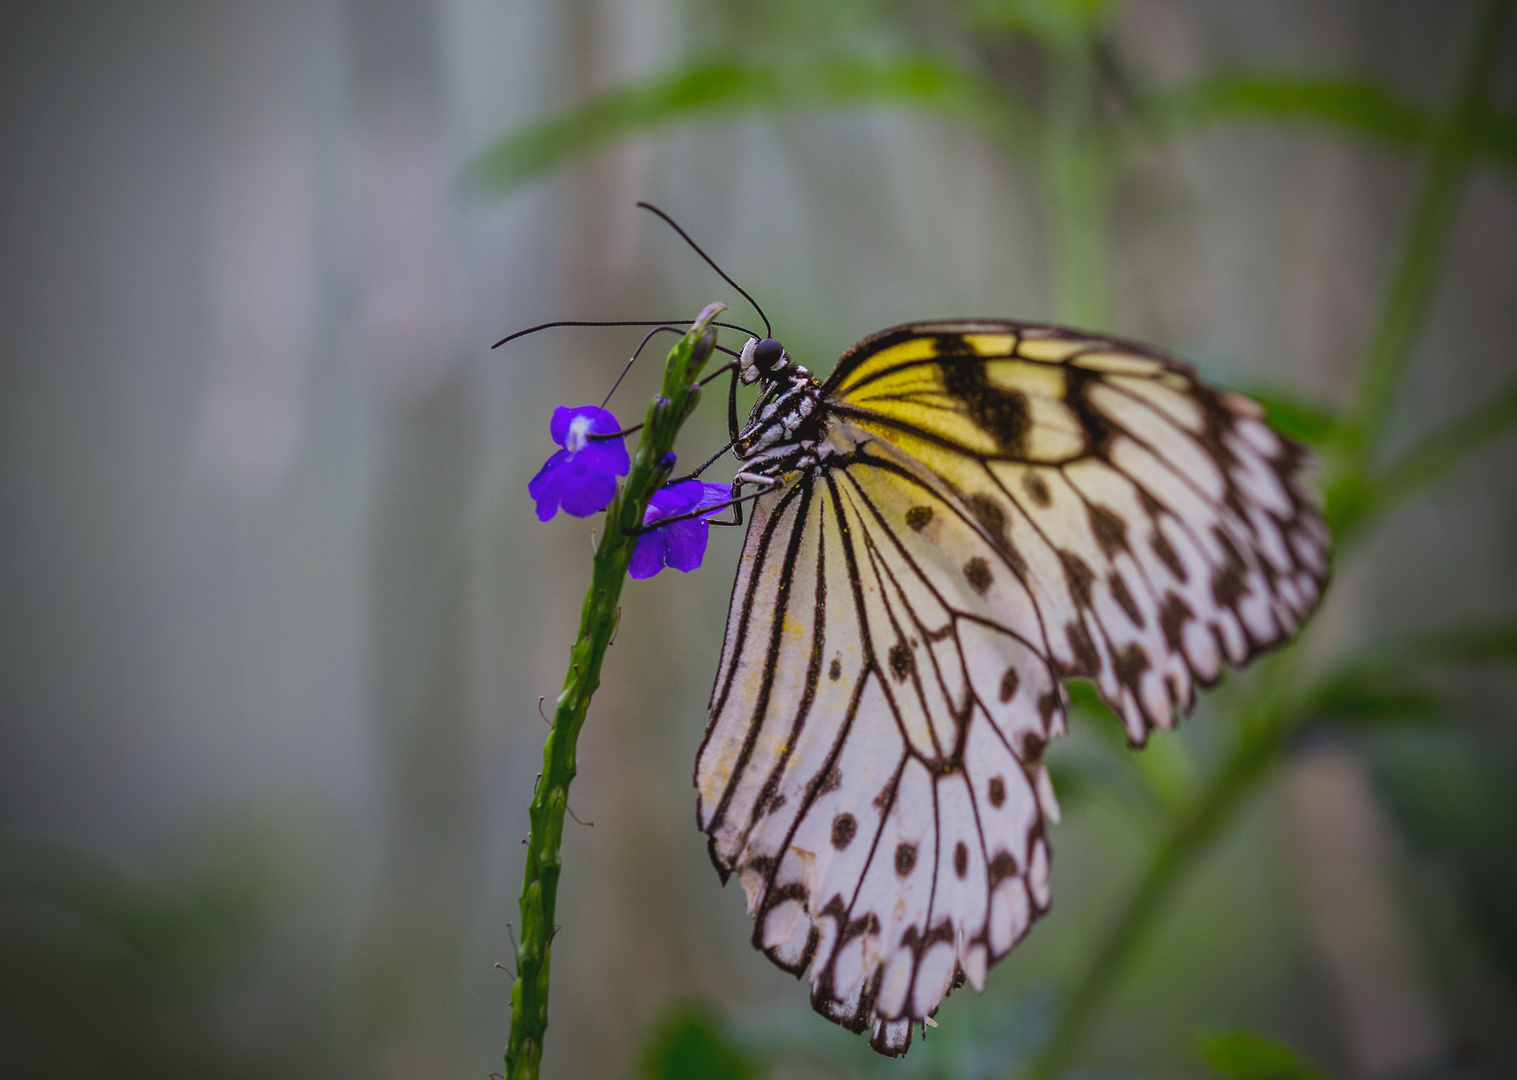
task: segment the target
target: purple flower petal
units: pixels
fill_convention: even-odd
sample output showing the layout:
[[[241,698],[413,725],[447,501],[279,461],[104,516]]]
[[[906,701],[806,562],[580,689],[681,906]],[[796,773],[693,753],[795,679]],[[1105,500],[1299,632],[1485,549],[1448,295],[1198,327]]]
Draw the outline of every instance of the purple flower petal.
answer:
[[[565,465],[569,458],[568,451],[560,450],[549,459],[528,484],[529,495],[537,502],[537,514],[540,520],[545,521],[549,520],[557,513],[562,496],[565,476]]]
[[[674,522],[643,534],[638,538],[629,568],[630,576],[641,579],[656,575],[665,565],[686,573],[699,567],[703,559],[708,540],[709,524],[704,516]],[[729,486],[688,480],[661,489],[653,495],[644,519],[645,524],[653,525],[660,519],[715,507],[730,497]]]
[[[528,491],[537,504],[536,511],[540,520],[548,521],[561,509],[574,516],[587,517],[604,509],[616,495],[616,478],[630,471],[630,459],[623,439],[590,439],[591,434],[609,434],[620,430],[620,423],[609,411],[593,406],[574,408],[558,407],[550,420],[550,435],[563,448],[555,453],[529,483]]]
[[[668,566],[686,573],[700,566],[707,546],[709,529],[707,522],[698,518],[675,523],[660,531],[666,533],[664,562]]]

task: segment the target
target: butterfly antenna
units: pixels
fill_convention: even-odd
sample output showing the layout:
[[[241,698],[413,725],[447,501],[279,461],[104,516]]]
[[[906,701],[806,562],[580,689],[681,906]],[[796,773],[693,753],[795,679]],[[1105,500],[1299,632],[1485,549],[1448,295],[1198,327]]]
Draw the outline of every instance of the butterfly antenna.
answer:
[[[624,379],[643,349],[655,334],[662,332],[671,332],[677,334],[681,332],[677,327],[662,325],[649,330],[629,359],[598,408],[603,412],[611,397]]]
[[[673,325],[688,325],[691,320],[677,320],[615,320],[605,321],[561,320],[544,323],[515,332],[494,343],[491,348],[497,348],[516,339],[544,330],[565,327],[619,327],[634,326],[639,327]],[[738,324],[714,322],[709,325],[740,331],[752,337],[756,337],[752,330]]]
[[[740,293],[762,318],[766,328],[766,337],[772,337],[771,324],[763,310],[750,294],[740,286],[718,266],[668,214],[650,203],[639,201],[636,205],[657,215],[679,234],[691,248],[705,260],[720,277]]]

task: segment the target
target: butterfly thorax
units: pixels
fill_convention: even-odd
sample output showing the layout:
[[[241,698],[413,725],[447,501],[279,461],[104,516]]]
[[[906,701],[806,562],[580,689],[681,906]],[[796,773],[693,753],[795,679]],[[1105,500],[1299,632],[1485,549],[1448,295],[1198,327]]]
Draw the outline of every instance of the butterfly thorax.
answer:
[[[745,347],[739,364],[743,382],[763,381],[765,387],[733,449],[737,457],[744,462],[741,477],[752,482],[771,481],[818,463],[826,432],[826,411],[822,406],[822,387],[808,370],[790,360],[774,339],[753,340]]]

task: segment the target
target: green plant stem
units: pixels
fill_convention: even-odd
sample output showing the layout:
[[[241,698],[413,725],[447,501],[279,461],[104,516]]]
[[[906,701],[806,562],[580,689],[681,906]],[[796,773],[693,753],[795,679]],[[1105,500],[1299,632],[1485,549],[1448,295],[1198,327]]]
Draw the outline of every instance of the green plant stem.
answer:
[[[592,696],[598,686],[602,661],[619,619],[618,600],[637,539],[632,531],[642,524],[649,500],[667,478],[673,463],[672,450],[678,430],[697,403],[700,392],[694,381],[712,353],[716,335],[709,325],[726,305],[710,304],[669,354],[660,394],[650,406],[628,477],[606,512],[604,534],[593,558],[592,580],[583,607],[579,633],[570,653],[570,663],[543,752],[543,768],[530,808],[530,831],[520,908],[521,921],[516,980],[511,991],[512,1019],[505,1059],[507,1080],[534,1080],[538,1076],[548,1019],[548,997],[557,887],[561,868],[560,849],[570,784],[577,771],[576,744]]]
[[[1115,924],[1105,934],[1090,964],[1069,994],[1046,1043],[1027,1068],[1026,1080],[1052,1080],[1061,1075],[1078,1047],[1084,1042],[1097,1013],[1138,946],[1190,869],[1253,790],[1263,781],[1299,715],[1295,709],[1265,706],[1254,716],[1246,718],[1222,767],[1186,813],[1176,818],[1156,850]],[[1288,656],[1280,656],[1261,679],[1276,687],[1288,685]]]
[[[1460,71],[1448,110],[1431,134],[1421,185],[1384,299],[1379,320],[1362,363],[1353,409],[1344,430],[1343,446],[1349,470],[1363,474],[1387,426],[1407,358],[1425,316],[1465,177],[1469,170],[1486,110],[1487,89],[1511,0],[1487,0],[1481,11],[1470,47]]]

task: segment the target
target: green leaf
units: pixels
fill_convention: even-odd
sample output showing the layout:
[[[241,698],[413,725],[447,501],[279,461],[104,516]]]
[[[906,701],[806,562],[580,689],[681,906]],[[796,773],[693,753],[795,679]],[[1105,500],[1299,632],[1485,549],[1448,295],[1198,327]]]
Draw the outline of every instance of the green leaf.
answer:
[[[1517,167],[1517,114],[1501,114],[1491,113],[1485,117],[1478,134],[1478,145],[1480,150],[1505,165]]]
[[[1396,646],[1390,661],[1403,670],[1409,663],[1450,664],[1517,663],[1517,624],[1501,622],[1467,624],[1414,636]]]
[[[1192,83],[1157,92],[1139,106],[1136,123],[1150,138],[1165,138],[1228,121],[1251,120],[1306,123],[1349,131],[1381,141],[1403,145],[1418,144],[1427,133],[1428,121],[1424,111],[1371,81],[1346,78],[1244,70],[1211,74]]]
[[[1387,145],[1416,147],[1429,136],[1429,112],[1372,81],[1345,77],[1250,70],[1216,72],[1188,84],[1157,91],[1139,103],[1127,125],[1134,134],[1146,140],[1164,140],[1228,122],[1251,121],[1312,126],[1354,134]],[[1476,153],[1506,167],[1517,167],[1517,114],[1487,113],[1474,132]]]
[[[1095,35],[1109,19],[1115,6],[1110,0],[970,0],[966,13],[970,25],[981,29],[1011,31],[1053,44],[1065,44]]]
[[[1488,955],[1517,989],[1517,755],[1492,741],[1448,731],[1401,732],[1374,740],[1367,748],[1373,780],[1407,846],[1440,867],[1451,882],[1473,930],[1485,943]]]
[[[1232,1080],[1326,1080],[1325,1075],[1303,1064],[1290,1049],[1251,1033],[1237,1032],[1204,1036],[1200,1039],[1200,1054],[1218,1072]]]
[[[1448,707],[1444,700],[1415,681],[1433,669],[1449,665],[1517,663],[1517,625],[1503,622],[1467,624],[1415,635],[1380,645],[1369,652],[1343,662],[1311,691],[1301,712],[1307,716],[1356,726],[1425,721],[1447,714]]]
[[[1440,699],[1425,690],[1408,684],[1403,680],[1393,680],[1378,673],[1346,676],[1329,684],[1317,693],[1310,710],[1311,714],[1321,719],[1354,726],[1427,721],[1446,711]]]
[[[468,179],[480,191],[500,195],[571,160],[634,135],[655,132],[678,123],[746,112],[775,112],[892,107],[946,116],[997,140],[1012,153],[1025,152],[1036,137],[1037,121],[1027,107],[977,74],[940,57],[905,56],[882,59],[840,56],[783,64],[760,64],[721,60],[690,61],[606,91],[562,113],[537,122],[504,137],[482,152],[468,167]]]
[[[643,1060],[641,1076],[646,1080],[748,1080],[755,1075],[755,1068],[745,1055],[727,1039],[719,1021],[702,1009],[686,1007],[677,1010],[661,1023]]]
[[[1331,406],[1306,400],[1292,391],[1278,388],[1251,388],[1243,391],[1264,407],[1266,421],[1277,433],[1310,446],[1322,446],[1331,442],[1337,430],[1337,419]]]
[[[228,909],[226,904],[206,904],[212,896],[195,897],[191,889],[170,887],[131,872],[85,850],[8,836],[0,838],[0,899],[23,898],[41,908],[64,914],[92,927],[156,969],[179,978],[199,978],[215,972],[228,962],[244,939],[248,922],[256,922],[259,914]]]
[[[1329,484],[1325,493],[1324,518],[1335,539],[1340,541],[1358,525],[1376,507],[1376,488],[1361,474],[1353,472],[1339,477]]]

